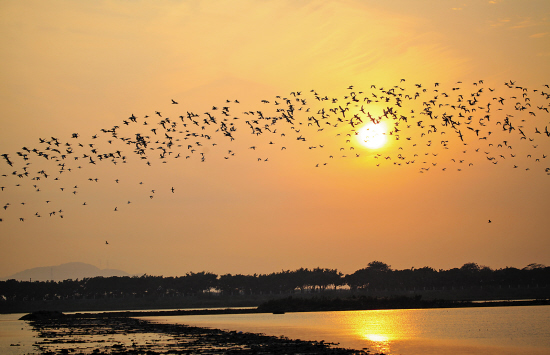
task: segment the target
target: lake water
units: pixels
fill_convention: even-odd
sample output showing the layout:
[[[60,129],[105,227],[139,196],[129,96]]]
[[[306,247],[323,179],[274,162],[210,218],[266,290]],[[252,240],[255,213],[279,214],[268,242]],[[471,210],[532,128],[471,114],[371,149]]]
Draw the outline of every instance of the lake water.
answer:
[[[267,314],[203,315],[161,317],[142,317],[148,320],[169,323],[177,323],[247,332],[264,333],[268,335],[283,336],[295,339],[314,340],[338,343],[343,347],[358,349],[367,348],[374,352],[383,352],[390,355],[468,354],[501,355],[529,354],[533,355],[550,354],[550,306],[519,306],[517,307],[503,307],[361,311]],[[40,353],[32,344],[39,339],[26,322],[17,320],[24,314],[0,315],[0,354],[23,354]]]
[[[303,313],[267,314],[215,315],[202,315],[142,318],[160,322],[175,323],[248,332],[264,333],[267,335],[284,336],[295,339],[314,340],[339,343],[343,347],[358,349],[367,348],[373,352],[382,352],[393,355],[464,354],[503,355],[530,354],[535,355],[550,354],[550,306],[502,307],[394,310],[325,312]]]

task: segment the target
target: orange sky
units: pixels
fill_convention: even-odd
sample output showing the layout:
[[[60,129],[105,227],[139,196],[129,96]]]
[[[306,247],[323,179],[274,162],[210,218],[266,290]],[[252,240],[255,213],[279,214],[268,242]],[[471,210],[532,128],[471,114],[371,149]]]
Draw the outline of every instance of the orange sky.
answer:
[[[550,138],[538,134],[532,144],[518,141],[513,150],[524,159],[493,164],[482,154],[473,154],[478,138],[471,138],[466,149],[454,136],[449,149],[412,147],[412,142],[426,144],[426,140],[392,141],[376,152],[351,141],[359,158],[331,159],[327,155],[341,154],[337,130],[319,132],[304,123],[309,145],[324,145],[324,149],[306,149],[297,142],[280,136],[269,146],[271,138],[243,135],[231,143],[221,137],[206,152],[209,157],[203,164],[197,158],[144,165],[129,152],[129,164],[86,164],[81,170],[61,176],[66,186],[80,185],[79,195],[66,196],[52,180],[40,181],[41,192],[13,188],[18,181],[4,176],[0,203],[10,207],[0,212],[0,277],[29,268],[79,261],[139,274],[176,275],[201,271],[254,274],[306,267],[331,267],[348,274],[377,259],[399,269],[426,266],[447,269],[472,261],[495,268],[508,266],[523,267],[532,262],[550,265],[550,178],[541,167],[550,167],[550,160],[540,155],[550,153]],[[404,93],[415,94],[417,83],[432,91],[436,82],[451,95],[458,81],[465,97],[479,88],[472,83],[484,80],[485,95],[510,95],[503,84],[511,80],[528,89],[534,105],[549,105],[539,94],[550,81],[550,6],[547,1],[398,1],[165,1],[128,3],[123,1],[4,1],[0,4],[1,120],[0,151],[14,158],[21,147],[39,147],[38,138],[58,137],[67,142],[76,131],[87,142],[102,129],[118,125],[132,114],[142,120],[145,115],[177,118],[189,111],[200,113],[231,100],[231,113],[244,118],[244,110],[275,112],[274,101],[301,90],[313,112],[325,105],[314,99],[310,90],[343,100],[351,84],[358,93],[401,84]],[[420,159],[413,165],[376,164],[375,155],[418,155],[429,153],[431,170],[420,174]],[[540,129],[550,124],[550,116],[539,110],[531,122]],[[47,200],[64,211],[64,218],[48,217]],[[30,169],[35,173],[52,163],[34,158]],[[452,160],[466,159],[474,165],[458,171]],[[14,170],[1,160],[0,173],[8,175]],[[509,104],[506,113],[529,119],[527,112],[516,113]],[[540,166],[525,158],[534,152],[541,159]],[[411,135],[421,134],[412,118]],[[406,108],[423,110],[420,101]],[[497,131],[489,140],[505,139]],[[236,155],[223,159],[229,149]],[[485,102],[498,103],[487,96]]]

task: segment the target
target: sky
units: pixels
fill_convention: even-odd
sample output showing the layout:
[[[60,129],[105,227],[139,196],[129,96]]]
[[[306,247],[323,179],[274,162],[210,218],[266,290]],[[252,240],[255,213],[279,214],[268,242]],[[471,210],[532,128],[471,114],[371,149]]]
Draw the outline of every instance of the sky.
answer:
[[[550,83],[550,4],[545,0],[513,0],[280,1],[10,1],[0,2],[0,108],[0,152],[13,161],[12,167],[2,157],[0,205],[0,276],[5,277],[25,269],[77,261],[138,274],[177,276],[192,272],[250,274],[319,267],[336,268],[346,275],[377,259],[396,269],[427,266],[444,270],[473,262],[496,269],[511,266],[521,268],[531,263],[550,265],[550,176],[545,169],[550,167],[550,138],[542,131],[550,124],[549,99],[542,94]],[[223,106],[239,127],[233,140],[207,127],[211,140],[190,152],[182,138],[179,159],[162,159],[157,149],[147,160],[133,153],[133,146],[102,131],[119,125],[120,136],[135,137],[167,118],[179,123],[178,129],[192,129],[178,117],[197,112],[203,121],[208,111],[221,121]],[[453,111],[460,94],[466,103],[481,88],[476,115],[491,102],[491,115],[502,121],[507,113],[526,134],[504,132],[494,121],[484,123],[498,127],[481,140],[485,126],[477,134],[465,127],[428,134],[429,124],[417,124],[425,102],[437,96],[432,106],[439,118]],[[337,116],[350,119],[373,92],[366,110],[377,118],[390,106],[410,119],[399,126],[401,139],[386,132],[387,143],[379,148],[363,147],[349,124],[323,129],[307,119],[325,109],[334,125]],[[16,156],[23,148],[51,148],[51,137],[76,145],[94,144],[98,150],[123,151],[128,163],[99,162],[92,164],[84,157],[57,162],[34,155],[26,162]],[[287,99],[304,110],[296,113],[297,130],[278,122],[279,134],[250,134],[246,119],[279,114]],[[405,99],[404,107],[376,100],[390,90],[419,99]],[[16,177],[26,163],[31,176],[42,176],[41,180]],[[519,101],[532,106],[519,112],[513,104]],[[139,123],[124,124],[134,114]],[[363,102],[349,101],[353,94]],[[307,142],[292,137],[307,136]]]

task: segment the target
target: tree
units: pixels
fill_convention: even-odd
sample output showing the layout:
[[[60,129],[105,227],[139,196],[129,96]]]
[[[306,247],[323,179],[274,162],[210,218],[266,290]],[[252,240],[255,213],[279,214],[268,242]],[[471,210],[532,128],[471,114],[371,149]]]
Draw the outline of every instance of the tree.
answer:
[[[389,265],[379,261],[371,261],[366,268],[358,270],[352,274],[345,277],[345,281],[352,290],[366,288],[385,288],[390,284],[392,276],[392,269]]]
[[[391,266],[385,263],[378,261],[373,261],[368,264],[367,269],[368,269],[375,272],[390,272],[392,271]]]

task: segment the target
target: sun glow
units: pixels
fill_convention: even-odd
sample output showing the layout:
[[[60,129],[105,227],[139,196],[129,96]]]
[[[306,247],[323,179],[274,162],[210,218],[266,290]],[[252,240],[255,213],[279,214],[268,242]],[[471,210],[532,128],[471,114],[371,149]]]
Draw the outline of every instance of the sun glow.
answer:
[[[383,122],[376,123],[372,122],[369,122],[359,129],[357,133],[357,138],[362,145],[368,148],[372,149],[376,149],[380,148],[386,144],[387,140],[387,125]]]
[[[363,336],[368,340],[375,342],[385,342],[389,341],[389,337],[385,335],[377,334],[367,334]]]

